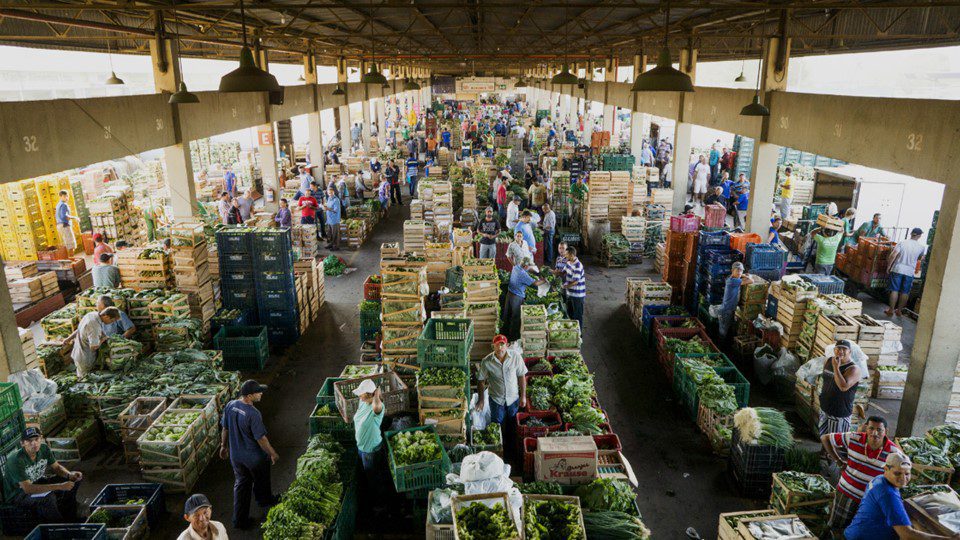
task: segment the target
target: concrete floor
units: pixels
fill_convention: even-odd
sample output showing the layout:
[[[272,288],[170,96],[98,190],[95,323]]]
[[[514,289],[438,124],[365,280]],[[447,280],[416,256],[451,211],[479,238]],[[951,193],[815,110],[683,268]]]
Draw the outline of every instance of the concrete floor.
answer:
[[[763,507],[766,502],[741,498],[726,475],[726,461],[711,454],[705,438],[677,407],[670,388],[655,362],[654,351],[642,344],[624,303],[626,276],[655,276],[649,263],[616,270],[588,265],[583,355],[594,374],[600,402],[607,412],[639,481],[639,504],[644,520],[658,538],[681,538],[688,525],[696,528],[704,538],[716,538],[718,513]],[[361,286],[367,275],[378,271],[380,242],[400,240],[407,207],[392,210],[361,250],[338,252],[355,271],[326,281],[326,304],[320,317],[296,345],[270,361],[265,372],[255,377],[271,386],[261,405],[270,439],[282,458],[273,469],[273,487],[278,493],[294,479],[296,459],[304,450],[308,434],[307,419],[314,405],[315,394],[326,377],[338,375],[343,365],[359,359],[357,304],[361,301]],[[87,478],[80,491],[81,501],[88,503],[105,483],[140,481],[139,473],[123,465],[121,455],[102,451],[79,467]],[[230,525],[233,475],[228,463],[215,458],[202,475],[194,491],[208,494],[214,506],[214,518]],[[362,512],[357,521],[364,538],[421,538],[423,525],[401,512],[380,519]],[[167,507],[172,512],[164,527],[150,535],[154,538],[172,538],[186,526],[180,517],[184,495],[167,495]],[[751,403],[773,404],[770,392],[756,385],[751,390]],[[904,318],[904,355],[907,359],[913,338],[914,324]],[[882,317],[882,306],[861,294],[867,313]],[[899,402],[879,402],[894,424]],[[260,538],[259,531],[227,531],[235,539]],[[251,515],[258,518],[262,513],[254,507]]]

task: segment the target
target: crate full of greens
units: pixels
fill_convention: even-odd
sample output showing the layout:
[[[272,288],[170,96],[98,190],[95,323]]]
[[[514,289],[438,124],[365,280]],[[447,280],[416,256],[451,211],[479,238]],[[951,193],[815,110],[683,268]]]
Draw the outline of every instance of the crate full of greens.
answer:
[[[834,495],[834,488],[824,477],[818,474],[812,474],[794,471],[786,471],[773,474],[772,491],[769,505],[783,515],[795,514],[811,527],[826,525]]]
[[[503,452],[503,442],[501,424],[494,422],[490,422],[483,430],[473,429],[471,436],[471,445],[475,452],[484,451],[489,451],[502,456]]]
[[[145,506],[136,505],[123,505],[121,506],[110,506],[98,508],[91,513],[86,522],[90,524],[102,524],[106,526],[109,539],[113,539],[134,540],[146,538],[148,530]]]
[[[189,412],[184,411],[176,412],[167,409],[137,441],[141,456],[141,462],[145,465],[160,465],[178,468],[185,468],[193,456],[194,444],[194,438],[199,435],[197,431],[202,421],[201,411]]]
[[[522,512],[525,540],[548,540],[554,538],[561,538],[567,540],[587,540],[579,498],[574,496],[539,494],[528,494],[523,496]]]
[[[454,496],[452,501],[454,528],[454,539],[459,540],[519,540],[521,536],[518,527],[511,515],[507,494],[502,492],[483,494]]]
[[[46,441],[58,462],[65,463],[79,462],[90,451],[96,447],[100,440],[100,433],[96,418],[89,416],[69,419],[62,429],[54,435],[46,436]]]
[[[399,492],[429,489],[441,486],[445,483],[445,476],[451,465],[449,458],[433,426],[419,426],[397,431],[387,431],[387,441],[388,461],[395,488]]]

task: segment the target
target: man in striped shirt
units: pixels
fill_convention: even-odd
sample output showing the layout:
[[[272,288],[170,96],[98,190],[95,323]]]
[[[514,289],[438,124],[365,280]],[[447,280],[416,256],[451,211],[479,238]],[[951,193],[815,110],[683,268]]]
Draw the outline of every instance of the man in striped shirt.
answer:
[[[848,526],[856,514],[868,485],[875,477],[883,475],[887,454],[897,450],[896,445],[886,437],[887,422],[883,417],[871,415],[862,431],[854,432],[829,433],[822,436],[821,441],[829,457],[838,463],[842,471],[837,487],[831,511],[829,525],[835,530],[841,531]]]
[[[567,297],[567,311],[570,319],[578,321],[582,330],[585,294],[586,294],[585,281],[585,273],[583,265],[577,257],[576,247],[568,246],[565,253],[566,263],[563,269],[563,283],[562,288],[566,291]]]

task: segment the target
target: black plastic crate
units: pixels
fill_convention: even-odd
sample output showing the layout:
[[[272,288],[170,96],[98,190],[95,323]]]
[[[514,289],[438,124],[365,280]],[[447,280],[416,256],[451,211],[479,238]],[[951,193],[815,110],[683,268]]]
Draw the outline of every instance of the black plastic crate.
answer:
[[[101,524],[43,524],[36,527],[25,538],[25,540],[107,540],[108,536],[105,525]]]
[[[268,291],[295,291],[295,285],[293,271],[287,272],[256,272],[256,286],[259,290]]]
[[[221,269],[220,275],[221,287],[228,287],[236,290],[246,288],[253,289],[256,287],[255,274],[254,270],[239,270]]]
[[[299,318],[295,302],[291,307],[280,309],[261,308],[259,312],[260,324],[270,327],[297,327],[299,324]]]
[[[0,504],[0,527],[2,527],[3,535],[8,536],[22,537],[29,533],[40,524],[40,520],[36,517],[35,512],[25,511],[18,506],[4,504]]]
[[[267,327],[268,341],[271,346],[289,346],[296,342],[300,338],[299,328],[296,326],[288,326],[284,327]]]
[[[251,235],[251,241],[252,247],[255,252],[260,252],[289,253],[292,248],[292,240],[291,233],[289,228],[278,228],[266,230],[258,230]]]
[[[278,253],[271,251],[255,251],[253,258],[254,268],[259,272],[282,272],[287,273],[292,272],[293,264],[292,251]]]
[[[142,498],[145,502],[147,521],[151,528],[158,527],[165,516],[166,512],[163,485],[159,483],[133,483],[129,484],[107,484],[93,500],[90,505],[92,511],[100,506],[121,505],[126,505],[128,501]]]
[[[229,226],[216,232],[216,241],[219,254],[232,253],[251,253],[250,230],[242,227],[229,227]]]
[[[741,442],[738,431],[735,427],[733,431],[729,463],[729,467],[740,488],[745,494],[759,490],[765,490],[764,493],[769,494],[773,473],[781,472],[786,469],[785,449],[773,446],[761,445],[750,445]]]
[[[252,272],[253,270],[253,259],[250,253],[246,252],[241,253],[222,253],[218,254],[218,261],[221,273],[227,270],[234,270]]]

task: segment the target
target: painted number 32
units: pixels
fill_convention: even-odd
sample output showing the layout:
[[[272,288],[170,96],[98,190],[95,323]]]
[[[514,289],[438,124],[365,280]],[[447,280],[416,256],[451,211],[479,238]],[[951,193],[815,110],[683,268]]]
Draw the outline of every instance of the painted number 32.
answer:
[[[923,134],[910,133],[907,137],[907,149],[911,151],[922,151]]]
[[[24,148],[25,152],[39,152],[39,147],[36,136],[25,136],[21,139],[23,140]]]

